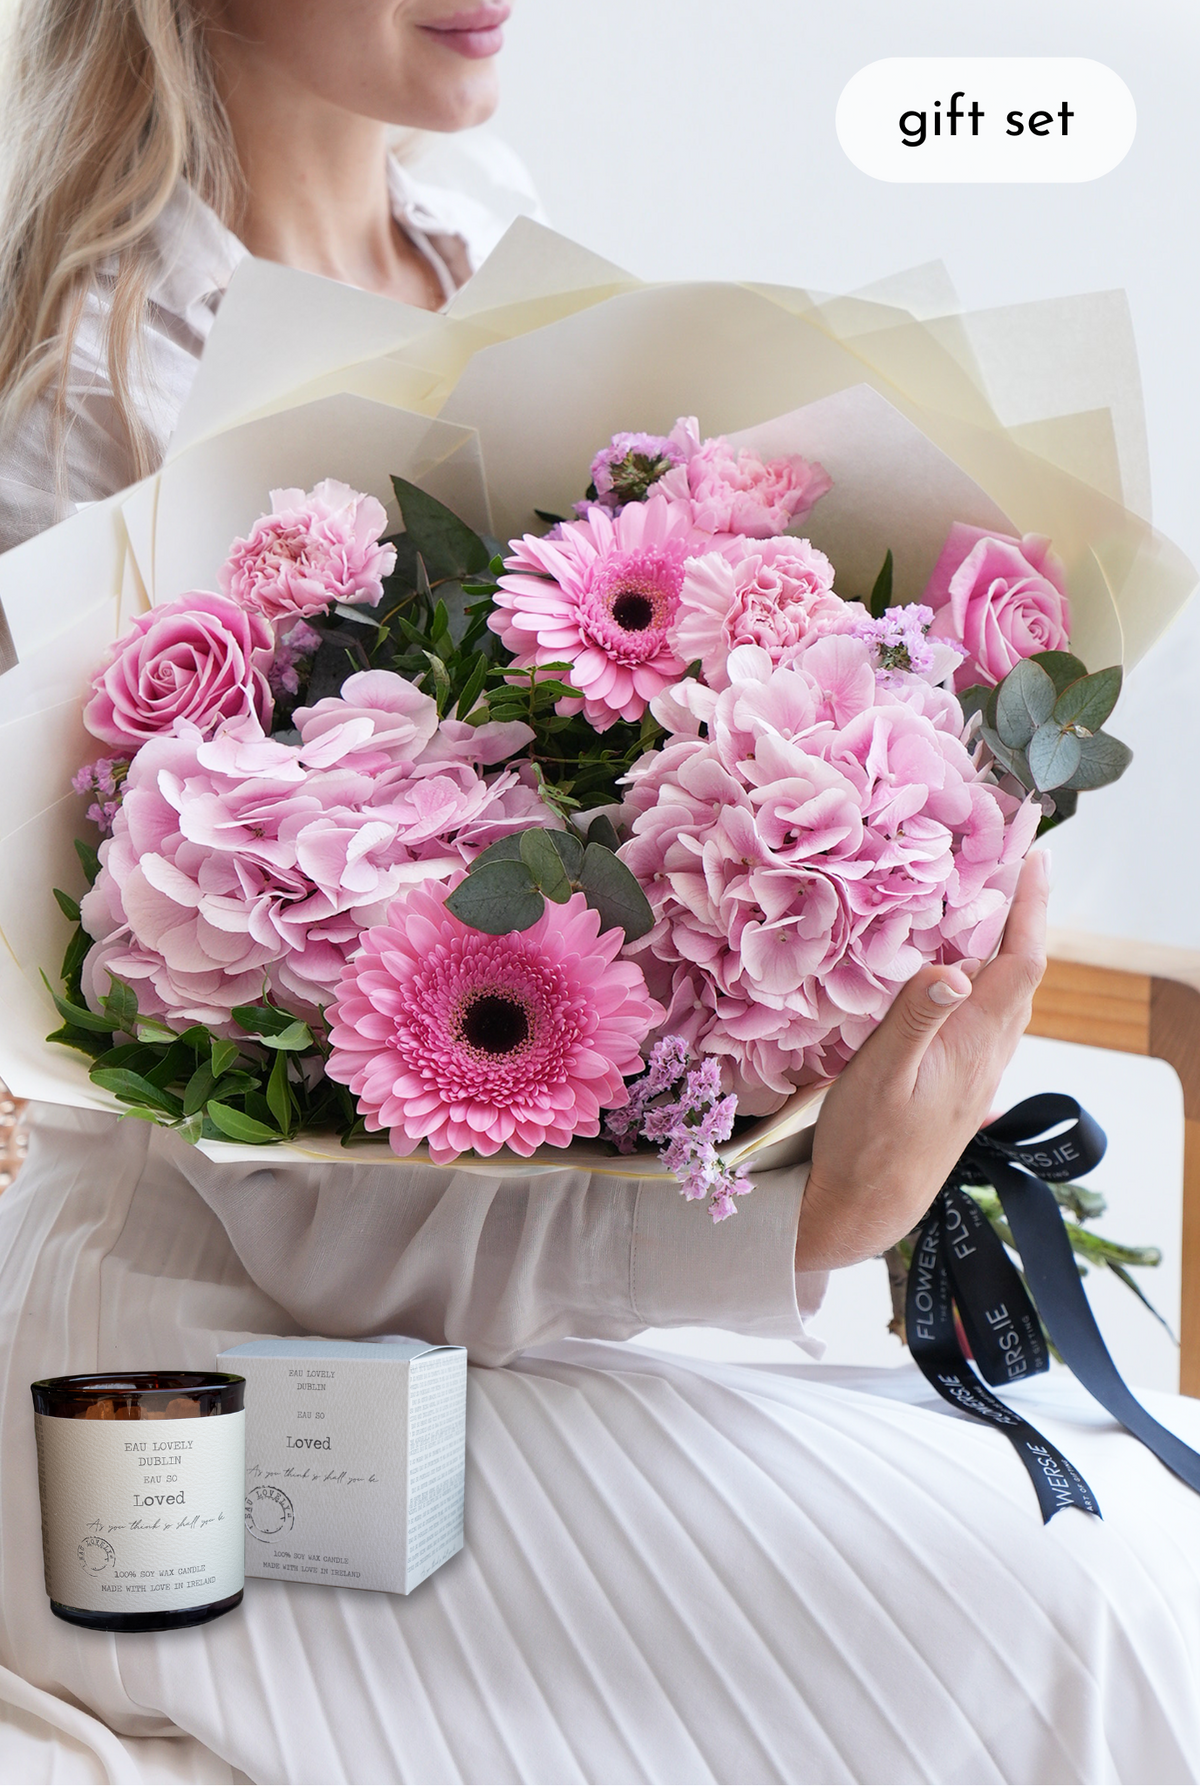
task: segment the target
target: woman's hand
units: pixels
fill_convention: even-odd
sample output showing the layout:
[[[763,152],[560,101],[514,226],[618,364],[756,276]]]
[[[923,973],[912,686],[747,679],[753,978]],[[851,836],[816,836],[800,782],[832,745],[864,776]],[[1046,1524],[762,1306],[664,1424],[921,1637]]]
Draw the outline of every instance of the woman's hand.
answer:
[[[1034,852],[1024,864],[999,953],[985,968],[935,967],[924,969],[904,988],[881,1023],[828,1092],[815,1131],[812,1168],[802,1204],[796,1255],[796,1270],[836,1269],[882,1253],[918,1223],[971,1137],[986,1122],[1001,1077],[1028,1022],[1032,999],[1044,970],[1048,872],[1045,852]]]

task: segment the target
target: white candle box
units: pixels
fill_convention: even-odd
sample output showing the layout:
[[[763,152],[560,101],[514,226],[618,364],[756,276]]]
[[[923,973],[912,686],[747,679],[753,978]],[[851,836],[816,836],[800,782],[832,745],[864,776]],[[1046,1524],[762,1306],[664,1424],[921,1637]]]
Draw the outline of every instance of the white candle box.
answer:
[[[391,1336],[363,1341],[267,1337],[228,1349],[219,1356],[218,1368],[244,1376],[246,1383],[246,1575],[407,1594],[462,1548],[465,1467],[466,1351],[462,1348]]]

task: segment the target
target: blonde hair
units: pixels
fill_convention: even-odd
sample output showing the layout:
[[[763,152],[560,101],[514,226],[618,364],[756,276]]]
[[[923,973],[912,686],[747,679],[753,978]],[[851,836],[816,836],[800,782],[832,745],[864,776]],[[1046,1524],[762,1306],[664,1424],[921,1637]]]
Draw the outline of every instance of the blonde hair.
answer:
[[[154,267],[146,239],[181,177],[233,228],[243,189],[232,137],[218,93],[197,0],[22,0],[10,41],[0,158],[0,433],[9,430],[42,392],[51,389],[61,481],[71,352],[90,282],[100,262],[113,255],[117,269],[107,324],[107,367],[117,410],[126,430],[135,478],[154,468],[156,454],[130,396],[145,302]]]

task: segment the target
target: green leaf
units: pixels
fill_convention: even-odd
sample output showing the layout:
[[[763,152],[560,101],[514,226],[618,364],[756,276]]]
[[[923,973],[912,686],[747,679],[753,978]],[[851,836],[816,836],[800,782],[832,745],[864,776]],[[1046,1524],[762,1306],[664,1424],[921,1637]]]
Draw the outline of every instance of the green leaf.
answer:
[[[53,895],[64,915],[69,921],[76,924],[80,922],[80,908],[78,902],[71,896],[62,890],[55,887]]]
[[[220,1079],[240,1053],[239,1045],[232,1041],[213,1037],[211,1044],[211,1065],[214,1076]]]
[[[138,1019],[134,1032],[140,1043],[173,1045],[178,1039],[174,1031],[156,1019]]]
[[[257,1004],[234,1007],[231,1013],[233,1019],[241,1029],[258,1038],[264,1039],[286,1033],[297,1021],[293,1014],[273,1005]]]
[[[278,1052],[266,1088],[266,1100],[272,1115],[285,1137],[290,1133],[294,1110],[293,1098],[288,1079],[286,1053]]]
[[[91,845],[78,838],[74,840],[74,847],[87,879],[89,887],[93,885],[100,872],[100,864],[97,852]]]
[[[185,1087],[182,1101],[185,1116],[189,1118],[202,1113],[216,1086],[218,1077],[209,1063],[205,1062],[198,1066]]]
[[[446,900],[446,908],[463,923],[490,935],[501,935],[530,928],[542,915],[545,903],[527,867],[520,861],[493,860],[482,867],[476,866]]]
[[[981,729],[983,738],[1002,770],[1013,775],[1027,788],[1032,788],[1033,782],[1026,753],[1022,750],[1011,749],[1003,743],[996,731],[985,721]]]
[[[1133,758],[1133,753],[1129,747],[1110,734],[1099,731],[1090,738],[1080,741],[1080,757],[1078,766],[1064,784],[1070,789],[1084,791],[1106,785],[1118,779],[1127,769]]]
[[[106,1016],[111,1019],[110,1027],[115,1030],[121,1030],[130,1035],[134,1034],[138,1015],[138,1001],[134,988],[110,974],[110,992],[100,1000]]]
[[[474,708],[484,688],[490,667],[487,657],[481,653],[475,658],[475,665],[459,697],[456,708],[456,717],[463,720]]]
[[[281,1139],[279,1132],[250,1116],[214,1099],[206,1106],[206,1114],[217,1129],[228,1138],[238,1142],[260,1145],[275,1143]]]
[[[873,618],[881,618],[885,611],[892,603],[894,572],[894,560],[892,550],[889,548],[875,582],[869,600],[869,610]]]
[[[96,1083],[111,1092],[123,1102],[142,1106],[177,1118],[183,1115],[182,1103],[179,1098],[155,1085],[142,1075],[127,1068],[106,1068],[98,1064],[91,1069],[90,1077]]]
[[[627,942],[633,942],[653,927],[654,915],[647,899],[634,875],[613,853],[598,843],[588,842],[579,879],[589,905],[599,913],[603,930],[622,928]]]
[[[1038,791],[1046,792],[1067,783],[1079,767],[1082,747],[1080,739],[1070,732],[1065,730],[1053,719],[1038,728],[1030,742],[1028,752],[1029,767]]]
[[[80,927],[75,930],[64,954],[60,972],[60,978],[70,991],[76,990],[76,980],[88,953],[93,944],[93,939]]]
[[[614,853],[620,846],[620,839],[612,820],[605,814],[599,814],[590,823],[587,833],[587,842],[596,843]]]
[[[521,862],[521,832],[508,834],[482,851],[475,859],[469,872],[473,874],[491,863],[504,861],[511,862]]]
[[[976,713],[983,714],[993,693],[993,689],[987,685],[972,685],[957,696],[965,720],[969,720]]]
[[[195,1113],[186,1117],[177,1127],[177,1131],[185,1141],[193,1145],[201,1139],[203,1131],[203,1116],[199,1113]]]
[[[47,1035],[46,1041],[72,1048],[94,1059],[98,1054],[105,1052],[105,1042],[94,1033],[73,1028],[69,1025],[65,1025]]]
[[[100,1016],[84,1006],[71,1003],[55,993],[44,973],[42,977],[57,1009],[66,1024],[71,1027],[99,1033],[110,1034],[113,1029],[113,1024],[107,1016]]]
[[[1049,719],[1055,705],[1055,686],[1049,675],[1030,660],[1020,660],[1000,684],[997,693],[995,729],[1004,744],[1011,749],[1027,749],[1036,731]]]
[[[571,898],[571,884],[558,851],[545,831],[531,828],[520,835],[520,857],[540,892],[556,903],[565,903]]]
[[[1061,694],[1070,684],[1087,675],[1086,665],[1077,657],[1066,651],[1047,651],[1033,654],[1029,660],[1042,668],[1053,680],[1057,693]]]
[[[435,581],[447,578],[459,579],[482,572],[489,565],[489,551],[484,541],[448,508],[414,484],[400,477],[391,480],[401,511],[406,534],[423,559],[430,578]]]
[[[1100,730],[1115,706],[1122,686],[1123,672],[1118,665],[1078,679],[1061,692],[1053,708],[1053,716],[1059,724],[1080,727],[1093,734]]]
[[[572,882],[577,881],[581,872],[584,854],[584,845],[574,832],[567,830],[547,830],[541,834],[548,838],[556,850],[566,874]]]
[[[287,1028],[273,1035],[264,1035],[259,1038],[262,1046],[285,1052],[297,1052],[310,1048],[313,1044],[313,1037],[308,1025],[299,1020],[294,1020]]]

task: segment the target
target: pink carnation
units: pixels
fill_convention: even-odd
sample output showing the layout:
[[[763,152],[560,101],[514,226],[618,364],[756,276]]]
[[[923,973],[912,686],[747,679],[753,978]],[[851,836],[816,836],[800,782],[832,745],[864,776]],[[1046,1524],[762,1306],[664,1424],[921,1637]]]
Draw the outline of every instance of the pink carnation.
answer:
[[[220,594],[194,592],[139,616],[126,634],[109,647],[91,682],[92,693],[83,711],[84,724],[93,735],[128,752],[169,731],[177,720],[186,720],[206,732],[225,722],[253,713],[266,728],[274,710],[267,677],[272,661],[272,633],[263,621]]]
[[[682,674],[684,666],[669,644],[688,556],[711,549],[713,541],[692,526],[689,507],[653,493],[645,503],[628,503],[615,518],[594,506],[583,520],[563,524],[552,538],[527,535],[512,544],[489,622],[521,668],[556,662],[569,662],[572,685],[582,690],[582,699],[566,699],[558,705],[561,713],[584,713],[590,726],[604,732],[619,719],[638,721],[652,698]]]
[[[1070,611],[1062,565],[1045,538],[1027,534],[1023,539],[990,533],[958,522],[952,528],[922,599],[936,613],[928,638],[961,641],[968,654],[955,674],[956,691],[977,684],[996,685],[1019,661],[1042,651],[1069,649]]]
[[[271,494],[272,511],[255,522],[248,536],[235,541],[220,574],[221,588],[242,606],[275,621],[288,621],[322,612],[336,603],[376,605],[381,598],[384,578],[395,568],[396,547],[378,543],[386,525],[386,511],[374,497],[356,492],[337,480],[325,479],[306,494],[298,489],[273,490]]]
[[[688,440],[691,449],[685,465],[668,471],[654,487],[669,498],[690,500],[694,525],[710,533],[733,532],[762,540],[785,532],[788,527],[803,520],[833,483],[823,467],[795,454],[766,462],[752,447],[735,448],[723,435],[700,441],[695,418],[681,418],[670,436],[672,442]]]
[[[876,1025],[898,990],[924,962],[989,956],[1000,936],[1021,864],[1040,820],[1040,807],[997,788],[962,741],[963,714],[952,696],[913,676],[899,690],[877,680],[868,643],[849,636],[817,638],[790,664],[776,666],[761,647],[740,646],[729,659],[730,686],[719,694],[690,681],[654,708],[677,736],[634,766],[626,809],[634,834],[620,852],[650,898],[657,924],[631,951],[644,965],[650,991],[668,1007],[667,1027],[722,1061],[725,1082],[748,1113],[771,1112],[796,1088],[835,1074]]]
[[[702,677],[714,690],[728,686],[726,663],[730,651],[743,644],[761,645],[775,663],[790,661],[802,647],[821,634],[849,631],[864,612],[860,604],[849,604],[833,593],[834,568],[826,556],[805,540],[786,536],[757,542],[740,541],[724,553],[711,552],[688,562],[680,592],[678,617],[670,641],[684,664],[700,659]]]
[[[556,822],[512,768],[484,777],[467,761],[391,762],[386,751],[392,714],[379,708],[379,748],[373,748],[376,721],[347,703],[347,719],[293,745],[267,738],[252,715],[231,723],[209,740],[189,722],[139,750],[128,772],[111,839],[100,847],[101,873],[82,903],[83,928],[97,941],[84,966],[84,989],[95,1007],[113,973],[137,986],[142,1011],[229,1032],[231,1007],[271,993],[284,1007],[315,1019],[366,928],[380,919],[389,900],[404,886],[461,872],[485,846],[517,829]],[[387,763],[382,775],[361,764]]]
[[[387,1129],[393,1152],[406,1156],[427,1138],[433,1160],[447,1164],[466,1151],[490,1155],[505,1146],[526,1157],[542,1144],[565,1146],[574,1138],[598,1135],[601,1111],[627,1102],[625,1077],[641,1071],[640,1043],[663,1013],[648,996],[640,968],[616,959],[624,942],[621,930],[600,931],[600,919],[580,893],[546,911],[529,930],[495,937],[467,927],[445,909],[446,887],[422,887],[395,900],[342,976],[331,1015],[329,1077],[350,1087],[369,1130]]]

